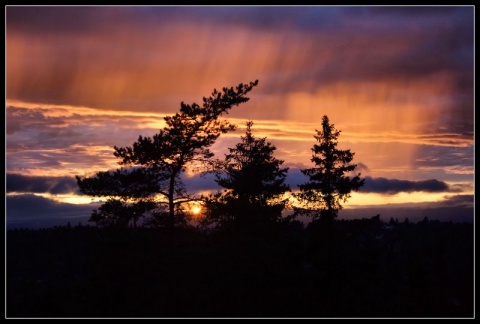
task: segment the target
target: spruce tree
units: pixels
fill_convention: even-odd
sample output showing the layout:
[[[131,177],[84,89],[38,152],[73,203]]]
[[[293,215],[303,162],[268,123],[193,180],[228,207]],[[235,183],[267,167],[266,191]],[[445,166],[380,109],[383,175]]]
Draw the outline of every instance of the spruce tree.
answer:
[[[291,189],[285,182],[288,168],[282,168],[283,161],[275,158],[274,154],[276,147],[264,138],[255,138],[252,132],[253,122],[248,121],[245,135],[241,137],[241,142],[234,147],[229,149],[229,154],[226,154],[224,161],[220,163],[222,167],[217,173],[216,181],[225,191],[212,196],[207,201],[207,219],[221,226],[233,225],[237,228],[245,228],[270,225],[280,220],[287,201],[283,194]]]
[[[356,168],[357,164],[352,164],[354,153],[349,150],[341,150],[337,148],[340,131],[335,128],[334,124],[330,124],[328,117],[325,115],[322,119],[322,130],[316,130],[316,134],[314,137],[318,143],[314,144],[312,150],[313,154],[311,160],[314,164],[314,167],[301,170],[301,172],[309,178],[307,182],[299,185],[300,192],[295,196],[298,200],[301,206],[296,209],[297,213],[309,214],[314,220],[320,219],[331,223],[338,215],[338,211],[342,209],[342,203],[351,197],[350,193],[358,190],[364,183],[364,179],[360,178],[360,173],[353,176],[349,176]]]

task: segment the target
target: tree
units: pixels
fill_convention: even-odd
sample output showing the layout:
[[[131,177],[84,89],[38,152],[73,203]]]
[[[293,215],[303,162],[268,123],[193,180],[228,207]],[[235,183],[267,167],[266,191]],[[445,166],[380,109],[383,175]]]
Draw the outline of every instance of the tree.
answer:
[[[90,221],[94,222],[101,226],[120,227],[127,227],[130,225],[136,228],[138,220],[148,212],[156,210],[156,205],[153,200],[153,193],[157,191],[158,187],[154,177],[150,177],[144,169],[138,168],[127,169],[122,168],[115,171],[97,172],[95,176],[87,178],[76,177],[81,192],[92,196],[103,197],[108,197],[107,201],[97,210],[93,211]]]
[[[98,225],[112,227],[128,227],[130,221],[133,221],[133,227],[137,227],[137,220],[147,212],[155,208],[155,203],[150,200],[140,200],[130,204],[121,200],[109,198],[98,210],[94,210],[89,221],[96,222]]]
[[[309,214],[314,219],[321,219],[331,223],[338,214],[338,211],[342,209],[341,202],[345,202],[349,198],[352,191],[358,191],[360,187],[364,184],[364,179],[360,178],[360,173],[352,177],[345,175],[351,173],[356,169],[357,165],[351,164],[354,154],[349,150],[341,150],[337,149],[339,135],[340,131],[335,129],[334,125],[329,123],[329,118],[325,115],[322,119],[322,130],[316,130],[317,134],[313,137],[319,142],[312,147],[313,154],[311,160],[316,167],[300,170],[305,175],[310,179],[305,183],[299,185],[300,192],[295,196],[300,202],[302,207],[298,208],[296,212]]]
[[[253,122],[248,121],[246,135],[241,137],[241,141],[233,148],[229,148],[229,152],[221,164],[221,170],[217,171],[216,181],[221,187],[225,188],[225,192],[210,196],[206,205],[208,211],[207,220],[216,223],[221,226],[233,225],[242,228],[261,226],[279,221],[281,217],[281,212],[285,208],[286,200],[282,195],[291,189],[284,182],[289,168],[280,168],[284,161],[276,159],[273,154],[277,148],[264,138],[255,138],[252,133]]]
[[[181,204],[195,199],[189,195],[181,180],[181,175],[187,168],[196,165],[205,168],[211,161],[213,154],[209,149],[221,134],[235,130],[236,126],[225,120],[220,120],[219,117],[227,113],[231,108],[249,100],[246,96],[259,81],[246,84],[241,83],[234,88],[224,88],[220,91],[214,90],[209,98],[204,97],[202,106],[195,103],[188,105],[181,102],[180,109],[175,115],[165,117],[166,126],[152,137],[144,137],[140,135],[138,139],[132,146],[122,147],[114,147],[114,156],[120,159],[119,164],[123,167],[115,172],[100,172],[91,178],[76,176],[78,184],[82,193],[93,196],[100,196],[119,201],[130,204],[141,204],[145,211],[151,211],[154,206],[165,208],[167,217],[167,226],[174,228],[176,215],[181,211]],[[106,201],[108,205],[95,214],[98,219],[124,209],[119,204]],[[146,202],[155,201],[154,205]]]

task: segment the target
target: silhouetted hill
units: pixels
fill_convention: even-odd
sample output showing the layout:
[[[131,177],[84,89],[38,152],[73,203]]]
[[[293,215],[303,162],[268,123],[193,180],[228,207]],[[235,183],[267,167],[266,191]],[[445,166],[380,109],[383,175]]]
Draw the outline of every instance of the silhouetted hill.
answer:
[[[149,229],[133,229],[115,230],[90,227],[62,227],[40,230],[7,230],[6,317],[279,317],[473,317],[473,225],[437,222],[403,223],[386,224],[374,218],[368,220],[338,221],[328,228],[320,224],[312,224],[305,229],[297,224],[261,233],[207,233],[192,229],[177,230],[173,238],[166,231]]]

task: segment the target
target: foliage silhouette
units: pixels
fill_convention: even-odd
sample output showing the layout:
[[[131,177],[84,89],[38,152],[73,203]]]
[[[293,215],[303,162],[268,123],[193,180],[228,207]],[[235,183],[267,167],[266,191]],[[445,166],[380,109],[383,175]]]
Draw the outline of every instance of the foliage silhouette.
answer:
[[[252,131],[253,121],[246,122],[247,129],[245,135],[241,137],[241,141],[233,148],[229,148],[229,153],[225,157],[224,161],[220,161],[221,170],[217,170],[216,181],[225,191],[208,197],[205,204],[207,211],[204,224],[214,223],[218,226],[223,227],[233,226],[237,229],[268,227],[281,220],[281,214],[287,203],[287,199],[283,197],[284,193],[291,190],[284,182],[289,168],[280,168],[284,161],[276,159],[273,155],[276,147],[264,138],[254,138]]]
[[[137,227],[137,220],[147,212],[155,208],[155,204],[153,201],[145,200],[140,200],[135,203],[131,204],[126,203],[120,200],[108,199],[98,210],[94,210],[89,221],[95,222],[101,226],[112,226],[127,227],[131,219],[133,223],[133,227]]]
[[[127,227],[131,225],[135,228],[138,220],[148,212],[154,212],[156,208],[152,194],[159,189],[153,178],[149,176],[145,169],[126,169],[122,168],[115,171],[97,172],[94,177],[86,178],[81,178],[77,176],[77,182],[82,192],[92,196],[103,197],[108,197],[107,201],[97,210],[93,210],[90,220],[101,226]]]
[[[354,154],[349,150],[341,150],[337,148],[340,131],[334,128],[334,124],[330,124],[328,117],[325,115],[322,119],[322,130],[316,130],[317,134],[313,137],[319,142],[312,147],[313,156],[311,160],[315,165],[315,167],[301,170],[303,174],[309,177],[309,181],[299,185],[300,192],[294,196],[301,202],[301,207],[296,208],[296,214],[307,214],[315,220],[319,219],[327,223],[331,223],[337,216],[339,211],[342,207],[341,202],[345,202],[350,196],[351,191],[357,191],[364,183],[364,179],[360,179],[360,173],[352,177],[345,175],[352,172],[356,169],[357,165],[351,164]]]
[[[130,210],[150,212],[154,216],[162,215],[167,216],[166,225],[173,229],[177,217],[184,215],[181,204],[196,199],[189,195],[180,178],[181,174],[189,167],[208,167],[212,160],[213,154],[209,149],[221,134],[234,130],[236,126],[225,120],[219,120],[220,116],[227,114],[231,108],[249,100],[246,95],[258,84],[257,80],[248,84],[241,83],[234,88],[225,88],[221,91],[214,90],[209,98],[204,97],[202,106],[195,103],[190,105],[181,103],[180,110],[175,115],[165,117],[166,126],[152,137],[144,137],[140,135],[138,139],[132,146],[122,147],[114,147],[114,156],[120,159],[119,164],[123,167],[115,172],[99,172],[93,177],[75,177],[82,193],[93,196],[108,197],[107,203],[92,214],[91,220],[101,224],[128,224],[130,220],[119,219],[120,215],[131,218],[133,223],[140,217],[140,213],[128,214]]]

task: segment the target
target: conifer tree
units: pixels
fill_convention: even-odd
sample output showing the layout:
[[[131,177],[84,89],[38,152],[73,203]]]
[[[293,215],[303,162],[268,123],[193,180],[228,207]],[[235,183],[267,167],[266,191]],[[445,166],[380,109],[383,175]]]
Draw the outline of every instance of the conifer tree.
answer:
[[[337,148],[340,131],[334,128],[334,124],[330,124],[328,117],[325,115],[322,119],[322,130],[316,130],[317,134],[313,137],[319,142],[313,146],[312,150],[313,154],[311,160],[314,164],[314,167],[301,170],[301,172],[309,178],[307,182],[299,185],[300,192],[295,196],[299,201],[302,206],[296,209],[296,213],[303,213],[312,216],[314,220],[319,219],[329,222],[333,221],[338,214],[338,211],[342,209],[342,202],[346,202],[352,191],[358,191],[360,187],[364,184],[364,179],[360,178],[360,173],[353,176],[347,175],[356,169],[357,165],[351,163],[353,159],[354,153],[349,150],[341,150]]]
[[[283,194],[291,189],[285,182],[288,168],[281,168],[283,161],[275,158],[273,154],[277,148],[264,138],[254,138],[252,131],[253,122],[248,121],[245,135],[241,137],[241,141],[233,148],[229,148],[229,152],[221,164],[223,168],[216,174],[216,182],[225,189],[223,193],[219,193],[207,199],[208,219],[220,226],[227,226],[231,225],[244,228],[268,225],[279,221],[283,210],[287,201]]]
[[[119,214],[122,206],[140,204],[147,210],[151,210],[153,205],[146,202],[155,201],[155,206],[163,208],[167,217],[167,223],[170,228],[174,227],[176,213],[182,212],[181,204],[196,198],[189,195],[181,180],[181,176],[187,167],[195,164],[205,166],[211,161],[213,154],[209,149],[221,134],[234,130],[236,126],[225,120],[218,119],[223,115],[227,114],[230,109],[248,101],[247,94],[258,84],[258,80],[247,84],[240,83],[237,87],[225,88],[220,91],[214,90],[209,98],[204,97],[202,106],[195,103],[190,105],[181,103],[180,110],[175,115],[165,117],[166,126],[152,137],[139,136],[138,140],[131,146],[123,147],[114,147],[114,156],[118,158],[122,168],[114,172],[100,172],[92,177],[83,177],[77,176],[77,182],[82,193],[93,196],[109,197],[109,201],[105,207],[94,212],[94,220],[99,220],[114,213]],[[113,203],[112,200],[120,201],[124,204]],[[125,182],[129,183],[128,187],[124,186]]]

